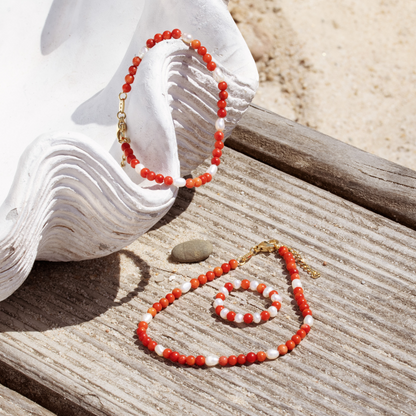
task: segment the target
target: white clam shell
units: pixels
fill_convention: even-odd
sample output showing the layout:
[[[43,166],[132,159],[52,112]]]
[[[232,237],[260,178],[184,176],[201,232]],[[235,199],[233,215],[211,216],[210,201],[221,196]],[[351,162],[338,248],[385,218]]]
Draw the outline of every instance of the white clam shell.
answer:
[[[8,120],[0,126],[0,277],[0,301],[12,294],[26,279],[35,260],[68,261],[101,257],[125,247],[154,225],[172,207],[178,188],[151,184],[128,166],[122,170],[119,165],[121,154],[120,145],[115,139],[118,96],[133,57],[155,33],[177,27],[199,39],[213,56],[229,86],[228,112],[224,132],[228,136],[251,102],[258,84],[258,74],[248,48],[226,8],[226,2],[219,0],[147,0],[143,2],[128,0],[109,2],[81,2],[79,7],[65,8],[65,2],[39,1],[31,5],[4,0],[8,18],[1,18],[3,35],[11,31],[17,35],[0,44],[1,55],[9,57],[2,62],[0,109]],[[176,177],[189,173],[211,155],[218,96],[216,82],[196,54],[182,40],[170,40],[159,44],[148,51],[140,66],[126,104],[128,131],[136,155],[145,166],[156,172]],[[23,7],[26,14],[30,13],[31,19],[22,19]],[[11,82],[17,77],[25,81],[21,83]],[[21,55],[26,56],[25,65],[21,65]],[[120,26],[119,15],[125,19]],[[69,23],[62,22],[62,15]]]

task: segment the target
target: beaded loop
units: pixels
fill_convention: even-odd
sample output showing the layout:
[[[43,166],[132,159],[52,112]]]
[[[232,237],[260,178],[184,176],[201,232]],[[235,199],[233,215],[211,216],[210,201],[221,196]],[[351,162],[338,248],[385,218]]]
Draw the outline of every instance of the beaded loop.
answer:
[[[306,300],[296,265],[296,259],[289,248],[278,244],[274,239],[270,241],[261,243],[250,251],[250,257],[261,252],[272,252],[277,250],[285,261],[287,269],[291,277],[293,294],[303,317],[303,323],[298,331],[284,344],[257,353],[251,352],[245,354],[218,357],[213,355],[203,356],[204,355],[192,356],[182,355],[153,341],[147,334],[148,325],[157,314],[185,293],[230,272],[245,263],[248,259],[244,256],[244,263],[239,262],[234,259],[200,276],[182,284],[179,288],[174,289],[150,308],[139,323],[136,332],[139,339],[143,345],[160,356],[182,365],[186,364],[190,366],[194,365],[201,366],[205,365],[209,367],[217,365],[223,366],[227,365],[232,366],[237,364],[241,365],[264,361],[267,359],[272,360],[294,349],[306,337],[314,323],[311,310]],[[281,298],[274,289],[256,281],[245,280],[241,281],[236,279],[233,283],[227,282],[217,295],[214,304],[217,313],[224,319],[237,321],[237,314],[224,308],[221,304],[232,290],[240,288],[256,290],[273,301],[272,307],[279,311]],[[268,311],[264,311],[260,314],[260,319],[267,321],[271,315],[269,307]],[[251,314],[241,315],[245,323],[250,323],[255,320]],[[246,322],[246,315],[251,315],[252,320],[248,317]],[[302,261],[306,268],[306,263]],[[314,275],[308,271],[309,274]]]
[[[166,31],[161,34],[156,34],[153,39],[148,39],[145,45],[133,59],[132,64],[129,68],[129,72],[125,77],[125,83],[122,87],[122,91],[119,95],[119,111],[116,116],[119,119],[117,137],[123,152],[121,166],[124,167],[127,162],[142,177],[150,181],[155,181],[159,184],[172,185],[179,187],[184,187],[191,188],[200,186],[210,182],[217,171],[222,154],[225,124],[224,118],[227,116],[226,105],[226,101],[228,94],[227,90],[228,86],[224,79],[223,73],[212,59],[211,55],[207,53],[207,49],[203,46],[199,40],[194,40],[191,34],[183,33],[178,29],[174,29],[172,32]],[[214,148],[212,152],[211,166],[208,168],[207,172],[193,179],[175,178],[156,173],[147,168],[137,159],[126,135],[127,132],[126,115],[124,111],[125,101],[133,83],[139,66],[149,49],[154,47],[157,43],[170,39],[180,39],[198,54],[218,84],[219,94],[219,99],[217,103],[218,110],[217,112],[218,118],[215,123],[215,127],[216,131],[214,135],[215,141]]]

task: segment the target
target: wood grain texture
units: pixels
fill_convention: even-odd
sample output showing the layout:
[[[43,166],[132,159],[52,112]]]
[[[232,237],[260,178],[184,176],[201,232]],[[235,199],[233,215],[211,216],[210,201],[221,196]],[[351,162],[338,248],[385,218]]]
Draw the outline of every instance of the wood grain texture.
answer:
[[[53,413],[45,409],[21,395],[11,390],[0,384],[0,415],[5,416],[53,416]]]
[[[416,172],[366,152],[294,122],[255,105],[251,105],[230,138],[226,141],[226,145],[290,174],[400,223],[416,230]]]
[[[59,415],[262,415],[414,415],[416,407],[416,327],[414,318],[416,310],[416,232],[332,194],[230,149],[225,149],[220,171],[213,182],[194,191],[182,189],[171,211],[152,230],[125,249],[105,258],[75,263],[38,263],[22,287],[11,297],[0,303],[0,382],[16,390]],[[276,238],[301,251],[311,266],[322,272],[322,278],[314,280],[302,273],[302,281],[315,317],[315,324],[307,338],[291,353],[276,360],[248,366],[226,368],[187,368],[168,362],[143,348],[135,336],[136,325],[149,306],[181,283],[243,254],[253,245],[267,238]],[[156,317],[149,327],[149,333],[158,343],[186,354],[235,354],[263,350],[283,343],[298,329],[301,321],[295,307],[282,261],[274,255],[259,255],[243,267],[184,296]],[[236,277],[260,280],[273,285],[283,296],[283,306],[277,317],[263,325],[244,327],[225,323],[213,314],[212,301],[220,286]],[[203,264],[173,264],[168,255],[176,244],[195,238],[213,241],[214,252]],[[253,293],[235,292],[226,301],[236,310],[260,310],[267,303]]]

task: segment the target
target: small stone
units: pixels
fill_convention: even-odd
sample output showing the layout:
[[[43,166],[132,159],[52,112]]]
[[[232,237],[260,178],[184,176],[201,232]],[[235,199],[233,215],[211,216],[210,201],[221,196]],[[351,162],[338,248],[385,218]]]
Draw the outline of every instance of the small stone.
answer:
[[[365,281],[361,281],[361,284],[364,285],[367,283]]]
[[[183,263],[190,263],[199,262],[204,260],[209,257],[213,250],[213,247],[211,242],[204,240],[192,240],[180,244],[174,247],[172,251],[172,256],[175,261]]]
[[[158,275],[155,277],[155,281],[159,283],[160,282],[164,281],[165,280],[165,276],[161,275]]]

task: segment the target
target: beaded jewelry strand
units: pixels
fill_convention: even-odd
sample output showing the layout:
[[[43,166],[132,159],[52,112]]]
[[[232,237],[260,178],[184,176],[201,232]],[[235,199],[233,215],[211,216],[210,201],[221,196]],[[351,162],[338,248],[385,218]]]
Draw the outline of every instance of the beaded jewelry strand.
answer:
[[[222,154],[225,124],[224,118],[226,117],[227,113],[226,109],[228,94],[227,90],[228,86],[224,79],[223,73],[212,59],[211,55],[207,53],[207,49],[203,46],[199,40],[194,40],[191,34],[183,33],[178,29],[174,29],[172,32],[168,31],[156,34],[153,39],[148,39],[145,46],[140,51],[133,59],[133,65],[129,67],[129,73],[125,78],[125,83],[122,87],[122,91],[119,95],[118,129],[117,136],[123,152],[121,166],[124,167],[126,162],[131,165],[140,176],[150,181],[154,181],[159,184],[172,185],[179,187],[184,187],[191,188],[200,186],[211,181],[218,168]],[[187,179],[180,177],[174,178],[153,172],[142,164],[134,154],[134,152],[130,145],[130,140],[126,135],[127,129],[125,109],[125,101],[127,97],[127,93],[131,91],[131,84],[133,84],[138,67],[149,49],[154,47],[159,42],[173,38],[174,39],[180,39],[192,49],[196,51],[206,65],[207,69],[211,72],[215,81],[218,82],[219,95],[218,108],[217,114],[218,118],[215,123],[216,131],[214,135],[215,141],[214,149],[212,152],[213,157],[211,161],[211,165],[205,173],[196,178],[191,179]]]
[[[228,365],[233,366],[265,361],[267,359],[272,360],[284,355],[295,348],[309,332],[314,322],[310,308],[306,301],[299,274],[296,264],[296,259],[300,267],[315,279],[321,275],[309,267],[304,261],[299,253],[295,250],[279,244],[276,240],[262,242],[251,249],[249,253],[242,257],[238,261],[234,259],[200,276],[189,281],[174,289],[158,302],[154,303],[138,324],[136,332],[139,339],[145,347],[164,358],[182,365],[186,364],[190,366],[194,365],[211,367],[217,365],[224,366]],[[243,265],[255,255],[261,252],[275,252],[276,250],[286,262],[286,267],[291,277],[293,293],[303,317],[303,323],[300,328],[289,340],[275,348],[271,348],[266,351],[252,352],[245,354],[218,357],[213,355],[186,356],[163,346],[150,338],[147,333],[148,325],[157,314],[184,294],[237,268]],[[262,320],[267,321],[271,316],[275,316],[280,308],[282,299],[276,290],[258,282],[245,280],[241,281],[236,279],[231,283],[226,283],[214,301],[215,310],[224,320],[249,323],[254,322],[258,323]],[[239,315],[225,309],[222,303],[231,291],[240,287],[254,290],[273,301],[273,305],[259,315],[260,319],[254,319],[254,314],[247,314],[236,317]]]

